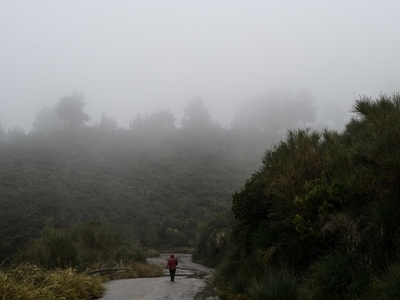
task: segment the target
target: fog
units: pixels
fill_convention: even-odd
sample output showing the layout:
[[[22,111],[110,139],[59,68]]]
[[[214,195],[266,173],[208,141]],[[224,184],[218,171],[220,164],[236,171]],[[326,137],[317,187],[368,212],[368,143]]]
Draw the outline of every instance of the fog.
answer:
[[[381,92],[392,93],[400,88],[400,21],[398,17],[400,2],[355,0],[323,1],[319,0],[299,1],[213,1],[209,0],[175,1],[104,1],[96,0],[74,1],[23,1],[0,1],[0,118],[3,128],[21,127],[29,133],[38,111],[47,106],[55,106],[60,98],[76,91],[85,95],[85,112],[92,117],[91,123],[98,122],[103,112],[113,117],[120,127],[128,128],[130,121],[139,113],[143,115],[167,109],[175,115],[179,126],[185,107],[194,96],[201,97],[214,120],[224,126],[229,126],[241,102],[275,90],[308,90],[317,102],[319,120],[323,120],[332,112],[347,114],[353,100],[359,95],[378,96]]]

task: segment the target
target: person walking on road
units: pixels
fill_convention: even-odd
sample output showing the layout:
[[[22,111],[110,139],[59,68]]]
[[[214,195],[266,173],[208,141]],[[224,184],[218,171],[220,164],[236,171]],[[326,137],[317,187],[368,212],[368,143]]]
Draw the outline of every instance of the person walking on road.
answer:
[[[178,263],[178,261],[173,254],[171,254],[169,259],[166,265],[166,269],[169,269],[171,281],[174,282],[175,275]]]

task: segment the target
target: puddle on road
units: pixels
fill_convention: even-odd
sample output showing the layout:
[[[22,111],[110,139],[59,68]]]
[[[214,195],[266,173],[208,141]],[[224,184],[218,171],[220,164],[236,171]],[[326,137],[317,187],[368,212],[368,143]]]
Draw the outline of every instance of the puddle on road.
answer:
[[[194,273],[187,275],[187,278],[191,278],[202,279],[207,275],[210,275],[204,272],[199,271],[195,271]]]

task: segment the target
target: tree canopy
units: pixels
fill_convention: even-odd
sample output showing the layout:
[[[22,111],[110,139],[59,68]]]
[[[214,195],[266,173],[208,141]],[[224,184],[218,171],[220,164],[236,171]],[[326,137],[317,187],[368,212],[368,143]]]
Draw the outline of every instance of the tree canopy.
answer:
[[[33,131],[36,132],[51,132],[59,130],[65,127],[67,124],[66,120],[61,120],[57,114],[56,113],[56,107],[45,107],[37,113],[36,118],[33,124]]]
[[[71,126],[80,126],[91,119],[87,114],[83,112],[83,109],[85,104],[84,99],[84,94],[75,92],[69,96],[65,96],[59,99],[59,101],[55,109],[55,111],[59,118],[62,120],[68,121]]]
[[[111,131],[116,129],[118,125],[117,124],[117,123],[112,117],[107,115],[108,114],[103,113],[101,117],[100,123],[98,125],[99,128],[104,131]]]
[[[207,129],[213,127],[214,125],[212,122],[210,113],[204,105],[202,98],[195,96],[190,102],[188,106],[184,109],[184,116],[181,122],[184,128],[191,129]]]

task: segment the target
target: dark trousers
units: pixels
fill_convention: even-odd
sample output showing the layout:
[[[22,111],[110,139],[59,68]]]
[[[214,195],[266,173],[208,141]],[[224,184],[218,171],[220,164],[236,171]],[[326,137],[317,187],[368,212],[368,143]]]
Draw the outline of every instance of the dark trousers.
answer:
[[[173,270],[169,269],[171,281],[174,281],[175,275],[176,270]]]

